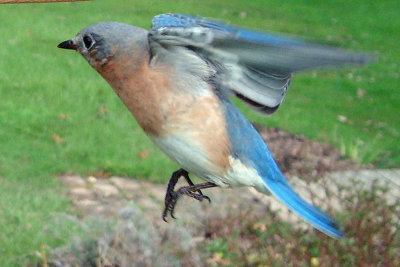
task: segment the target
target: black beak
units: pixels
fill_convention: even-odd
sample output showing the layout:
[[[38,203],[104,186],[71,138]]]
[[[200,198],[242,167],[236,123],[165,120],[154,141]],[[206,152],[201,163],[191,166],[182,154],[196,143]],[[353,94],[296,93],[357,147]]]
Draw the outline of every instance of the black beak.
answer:
[[[62,42],[56,47],[64,49],[70,49],[75,50],[79,47],[75,44],[74,44],[72,40],[69,40]]]

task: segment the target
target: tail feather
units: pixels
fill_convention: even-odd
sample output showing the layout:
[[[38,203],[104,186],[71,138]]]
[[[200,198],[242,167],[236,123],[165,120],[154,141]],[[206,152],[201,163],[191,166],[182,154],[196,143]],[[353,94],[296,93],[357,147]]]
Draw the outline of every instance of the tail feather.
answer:
[[[256,130],[231,102],[221,97],[221,102],[224,109],[230,141],[232,145],[232,155],[240,160],[243,164],[256,169],[258,175],[255,182],[256,188],[261,191],[268,190],[276,197],[294,212],[316,228],[330,236],[336,238],[343,237],[335,221],[315,207],[311,205],[301,198],[291,187],[279,169],[270,152],[266,144]],[[259,182],[258,177],[262,177],[262,186]]]
[[[332,237],[337,239],[342,237],[343,235],[339,229],[337,224],[334,220],[324,213],[312,205],[308,203],[297,194],[286,181],[286,180],[281,173],[280,179],[276,179],[264,178],[263,180],[270,192],[294,212],[304,219],[306,221],[319,230]]]

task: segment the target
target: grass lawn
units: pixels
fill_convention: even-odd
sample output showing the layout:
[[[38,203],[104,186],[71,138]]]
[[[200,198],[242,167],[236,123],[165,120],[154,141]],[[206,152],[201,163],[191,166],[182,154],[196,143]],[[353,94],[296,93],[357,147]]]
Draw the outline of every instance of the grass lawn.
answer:
[[[112,20],[149,28],[152,16],[160,13],[177,12],[219,18],[237,25],[269,31],[301,35],[349,49],[377,53],[381,56],[377,63],[365,67],[313,72],[296,75],[284,104],[274,116],[263,117],[243,108],[253,121],[332,143],[341,149],[343,153],[361,162],[371,162],[380,167],[400,167],[400,117],[398,113],[400,105],[400,55],[399,51],[400,5],[398,1],[260,1],[170,1],[106,1],[98,0],[93,2],[48,4],[0,5],[0,107],[0,266],[6,266],[16,262],[21,263],[31,252],[62,244],[69,234],[54,236],[46,234],[46,229],[51,227],[51,213],[67,211],[69,204],[54,176],[69,171],[85,175],[103,171],[117,175],[143,178],[164,183],[176,167],[151,144],[122,104],[106,83],[78,54],[55,48],[58,43],[72,37],[82,28],[97,21]]]

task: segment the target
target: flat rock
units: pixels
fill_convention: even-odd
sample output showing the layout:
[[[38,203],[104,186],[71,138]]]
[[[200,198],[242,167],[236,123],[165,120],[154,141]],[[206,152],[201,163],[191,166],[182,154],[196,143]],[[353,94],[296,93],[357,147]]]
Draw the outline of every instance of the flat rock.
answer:
[[[108,183],[94,183],[93,186],[95,193],[100,195],[106,197],[117,195],[119,194],[119,190],[113,185]]]
[[[132,179],[126,178],[116,177],[112,177],[109,179],[116,187],[117,185],[118,189],[125,191],[134,191],[139,189],[140,188],[140,184],[136,181]]]
[[[81,199],[86,198],[86,199],[95,197],[94,196],[94,192],[91,190],[87,188],[83,187],[74,187],[70,189],[70,193],[69,191],[71,197],[77,199]]]
[[[81,199],[83,200],[78,200],[74,201],[74,204],[81,207],[85,207],[99,205],[99,203],[100,202],[89,199]]]

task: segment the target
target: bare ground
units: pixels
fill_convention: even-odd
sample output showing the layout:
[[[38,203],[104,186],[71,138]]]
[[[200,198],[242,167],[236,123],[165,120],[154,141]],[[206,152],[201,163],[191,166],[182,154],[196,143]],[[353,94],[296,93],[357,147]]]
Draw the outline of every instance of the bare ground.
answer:
[[[214,259],[217,263],[205,262],[199,245],[219,231],[226,231],[223,224],[216,223],[234,214],[260,217],[276,212],[281,220],[293,223],[293,227],[307,231],[312,231],[310,227],[301,221],[273,198],[259,193],[252,189],[244,188],[222,190],[218,188],[203,192],[212,199],[212,203],[200,203],[187,197],[180,198],[176,210],[176,220],[170,218],[167,224],[161,218],[166,185],[153,184],[145,181],[118,177],[83,177],[75,175],[64,175],[59,178],[67,187],[68,194],[73,202],[71,213],[75,215],[59,214],[54,217],[58,224],[63,224],[67,221],[74,221],[85,228],[86,239],[78,238],[73,239],[72,244],[52,251],[51,264],[55,266],[95,265],[104,266],[174,266],[182,264],[189,266],[219,265],[218,259]],[[289,134],[278,129],[268,129],[264,128],[259,131],[266,140],[278,164],[299,193],[304,197],[332,215],[342,209],[341,200],[350,192],[360,186],[367,189],[374,184],[376,177],[366,183],[362,182],[342,183],[343,177],[357,177],[357,170],[369,168],[371,166],[360,166],[340,156],[339,151],[327,144],[312,141],[302,136]],[[391,193],[394,197],[400,193],[399,187]],[[347,170],[354,171],[347,174],[339,172]],[[347,186],[347,190],[341,190],[345,187],[339,185]],[[331,177],[325,180],[320,177]],[[327,175],[335,173],[340,175]],[[184,185],[181,181],[179,185]]]

